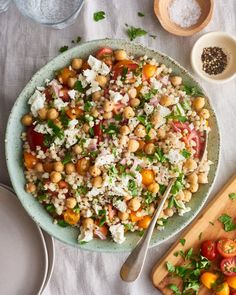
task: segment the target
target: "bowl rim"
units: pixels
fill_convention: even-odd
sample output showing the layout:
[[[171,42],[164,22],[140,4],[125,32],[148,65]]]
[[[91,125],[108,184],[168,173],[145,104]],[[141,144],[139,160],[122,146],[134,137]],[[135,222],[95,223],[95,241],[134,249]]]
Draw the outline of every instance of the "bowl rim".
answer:
[[[227,37],[232,40],[235,44],[235,48],[236,46],[236,37],[235,37],[231,34],[227,32],[221,31],[212,31],[204,34],[197,39],[193,46],[190,54],[190,58],[192,67],[197,74],[203,79],[214,84],[222,84],[228,82],[232,80],[236,77],[236,72],[226,78],[220,79],[218,80],[210,77],[202,73],[197,66],[195,60],[196,60],[195,51],[198,45],[201,41],[209,36],[215,36],[219,38],[223,37]]]
[[[191,29],[191,27],[185,29],[180,26],[178,26],[178,30],[174,30],[174,31],[168,26],[166,25],[167,23],[160,12],[160,2],[166,0],[154,0],[154,12],[160,23],[163,28],[170,33],[174,35],[179,36],[186,37],[191,36],[203,30],[209,23],[211,21],[214,9],[214,0],[208,0],[210,3],[210,8],[208,13],[204,20],[196,27]]]
[[[220,148],[221,150],[221,140],[220,129],[216,114],[214,110],[210,101],[209,97],[206,92],[200,85],[196,79],[182,66],[178,62],[172,58],[156,49],[150,48],[139,43],[131,42],[127,40],[123,39],[117,39],[108,38],[104,39],[97,39],[81,43],[81,44],[74,47],[61,54],[54,57],[36,72],[22,90],[18,96],[12,108],[8,119],[6,131],[5,136],[5,153],[8,172],[11,180],[12,185],[16,194],[23,206],[25,208],[21,197],[18,197],[17,184],[11,179],[14,179],[13,171],[11,169],[10,164],[11,158],[9,152],[8,143],[9,141],[7,140],[10,135],[10,128],[11,124],[14,119],[13,113],[15,108],[17,107],[17,102],[24,92],[30,83],[37,77],[38,73],[42,71],[48,67],[61,55],[61,58],[66,57],[69,53],[78,48],[84,45],[90,44],[100,46],[96,43],[111,42],[118,42],[124,45],[132,45],[137,47],[142,50],[148,50],[163,57],[168,59],[169,61],[173,63],[189,77],[193,80],[195,85],[203,91],[208,101],[213,115],[215,120],[216,131],[218,148],[217,153],[217,158],[215,162],[215,169],[213,178],[212,182],[209,186],[207,191],[199,206],[189,218],[188,222],[183,222],[180,226],[169,235],[154,242],[150,242],[149,248],[152,248],[168,240],[179,233],[182,230],[187,227],[198,214],[206,202],[214,184],[216,180],[219,168],[220,161],[221,157]],[[65,244],[72,246],[78,249],[95,252],[110,253],[123,253],[131,251],[136,245],[128,246],[126,248],[122,248],[122,243],[120,248],[113,249],[105,248],[99,248],[85,247],[83,245],[77,244],[62,238],[56,235],[54,231],[49,229],[43,224],[35,218],[32,212],[26,209],[25,210],[30,216],[40,227],[53,237],[58,240]],[[111,47],[115,45],[112,43]],[[89,245],[89,243],[85,244],[85,245]]]

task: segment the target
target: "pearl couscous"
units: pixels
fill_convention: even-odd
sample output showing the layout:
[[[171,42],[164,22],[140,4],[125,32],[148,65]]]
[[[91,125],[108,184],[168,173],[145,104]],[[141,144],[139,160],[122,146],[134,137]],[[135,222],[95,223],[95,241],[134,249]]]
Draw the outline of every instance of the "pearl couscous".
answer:
[[[40,202],[54,219],[54,223],[60,226],[73,226],[79,229],[78,243],[84,243],[96,238],[105,239],[109,236],[117,243],[124,243],[126,231],[141,231],[147,228],[156,207],[171,178],[178,177],[157,223],[158,229],[163,229],[167,219],[175,214],[181,215],[191,210],[188,205],[193,193],[197,192],[200,185],[207,183],[210,164],[206,156],[196,173],[190,173],[197,168],[204,144],[203,134],[205,130],[210,131],[208,120],[210,115],[205,105],[205,98],[201,95],[194,95],[197,90],[183,84],[182,78],[173,74],[171,69],[146,56],[138,57],[129,56],[123,49],[114,51],[110,48],[102,48],[86,59],[74,58],[68,66],[58,71],[53,80],[45,82],[43,87],[38,87],[28,101],[30,111],[22,117],[21,122],[26,128],[22,135],[26,184],[25,189]]]

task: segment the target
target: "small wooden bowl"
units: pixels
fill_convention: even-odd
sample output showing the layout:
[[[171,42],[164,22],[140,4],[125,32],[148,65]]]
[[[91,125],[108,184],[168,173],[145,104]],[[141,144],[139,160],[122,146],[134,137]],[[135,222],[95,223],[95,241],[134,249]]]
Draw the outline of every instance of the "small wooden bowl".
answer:
[[[192,26],[187,28],[183,28],[176,24],[170,20],[169,15],[168,8],[171,3],[174,0],[154,0],[154,11],[163,28],[167,31],[175,35],[182,36],[190,36],[200,31],[207,26],[210,21],[212,17],[213,12],[214,0],[197,0],[201,9],[201,15],[198,21],[195,25]]]

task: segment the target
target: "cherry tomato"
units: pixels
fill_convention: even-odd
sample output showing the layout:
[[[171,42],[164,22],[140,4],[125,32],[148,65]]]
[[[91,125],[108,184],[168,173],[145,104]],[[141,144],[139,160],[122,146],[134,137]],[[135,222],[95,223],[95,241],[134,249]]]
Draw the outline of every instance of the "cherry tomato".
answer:
[[[110,221],[112,221],[115,215],[116,216],[117,215],[117,211],[110,203],[108,206],[108,214]]]
[[[102,122],[100,121],[98,124],[94,125],[93,129],[94,131],[94,135],[98,137],[98,141],[101,141],[103,136],[102,126]]]
[[[148,216],[144,216],[139,222],[138,220],[138,227],[145,229],[147,229],[151,221],[151,217],[147,215]]]
[[[202,256],[206,257],[207,259],[211,261],[215,259],[217,255],[216,247],[216,243],[215,242],[210,240],[208,240],[204,241],[201,245],[201,252]]]
[[[236,276],[229,276],[231,277],[227,277],[226,280],[228,284],[231,288],[236,289]],[[235,294],[236,295],[236,291]]]
[[[147,80],[154,76],[155,72],[156,72],[157,66],[149,64],[145,64],[143,67],[142,71],[143,75],[142,79],[145,80]]]
[[[218,241],[217,245],[217,249],[221,256],[226,257],[226,258],[236,256],[236,242],[230,239],[225,238]]]
[[[218,286],[217,287],[215,291],[215,294],[218,295],[229,295],[230,293],[229,284],[228,286],[227,282],[225,282],[223,283]]]
[[[234,293],[230,293],[230,295],[236,295],[236,292],[232,292]]]
[[[43,134],[39,133],[34,130],[34,126],[29,126],[27,130],[27,140],[31,149],[34,150],[36,150],[36,147],[39,146],[42,148],[45,148],[44,143],[43,145],[44,138]]]
[[[95,56],[97,59],[101,59],[112,56],[113,52],[113,50],[109,47],[104,47],[100,48],[96,53]]]
[[[131,211],[130,216],[130,220],[133,222],[137,222],[143,219],[143,216],[139,216],[139,212],[140,213],[142,209],[137,210],[139,211]]]
[[[76,74],[77,73],[73,70],[69,70],[71,69],[65,67],[64,69],[63,67],[62,71],[61,69],[58,75],[58,79],[60,83],[65,84],[67,84],[68,80],[70,77],[74,77]]]
[[[94,232],[94,236],[101,239],[101,240],[105,240],[107,235],[108,235],[108,229],[106,225],[105,224],[102,226],[97,226],[99,227],[95,229]],[[95,221],[95,224],[98,225],[99,223],[99,221]]]
[[[114,106],[113,111],[115,114],[119,114],[121,111],[121,109],[125,107],[125,104],[118,102],[120,103],[116,103]]]
[[[73,211],[74,210],[68,209],[63,213],[64,220],[68,223],[68,224],[73,225],[77,224],[80,218],[80,214]]]
[[[58,185],[60,189],[68,188],[68,186],[67,182],[63,181],[65,180],[60,180],[58,184]]]
[[[77,108],[71,108],[67,110],[66,111],[67,116],[71,119],[75,119],[79,117],[83,114],[83,110],[79,109],[81,108],[75,107]]]
[[[63,88],[59,90],[59,97],[63,99],[62,100],[66,102],[70,100],[70,97],[68,93],[69,89],[65,87],[63,87]]]
[[[116,80],[118,76],[122,74],[124,68],[125,68],[129,71],[136,70],[138,68],[138,64],[130,60],[123,60],[118,62],[113,66],[114,76],[113,74],[113,79]]]
[[[153,183],[154,182],[154,178],[155,178],[153,170],[148,169],[144,169],[141,171],[142,179],[142,183],[147,186]]]
[[[224,275],[229,276],[236,276],[236,257],[228,257],[230,258],[226,258],[222,260],[220,265],[221,269],[224,274]]]
[[[215,274],[210,272],[205,272],[201,275],[200,280],[203,285],[209,289],[211,289],[214,284],[218,278],[218,275]]]
[[[47,101],[51,100],[52,99],[53,91],[52,86],[47,86],[44,91],[45,96]]]
[[[37,163],[38,161],[37,157],[28,152],[24,152],[24,164],[27,170],[34,168],[34,167]]]

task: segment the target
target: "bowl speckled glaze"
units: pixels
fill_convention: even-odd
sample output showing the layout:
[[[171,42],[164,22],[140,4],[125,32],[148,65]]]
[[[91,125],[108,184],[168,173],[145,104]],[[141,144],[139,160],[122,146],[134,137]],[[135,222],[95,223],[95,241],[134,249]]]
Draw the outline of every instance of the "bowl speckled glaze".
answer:
[[[22,115],[28,112],[28,108],[27,101],[34,91],[36,86],[41,86],[45,84],[45,79],[52,78],[56,70],[68,65],[71,59],[75,57],[85,58],[90,54],[94,53],[99,47],[105,46],[109,46],[115,49],[121,48],[134,55],[144,55],[155,58],[158,62],[163,63],[172,68],[174,73],[183,77],[183,81],[191,86],[195,86],[204,93],[203,90],[189,73],[175,61],[162,53],[149,49],[141,45],[122,40],[116,40],[106,39],[104,40],[97,40],[85,43],[73,48],[58,56],[51,61],[35,74],[23,90],[16,101],[10,115],[7,127],[6,136],[6,156],[8,169],[13,186],[18,197],[26,210],[36,223],[51,235],[57,239],[63,242],[76,247],[87,250],[109,252],[119,252],[130,251],[136,244],[140,237],[135,233],[128,233],[126,241],[121,245],[113,243],[110,239],[103,241],[96,239],[86,244],[80,245],[77,243],[78,229],[72,228],[63,228],[52,223],[52,219],[40,203],[24,190],[25,180],[23,171],[22,156],[22,143],[20,138],[23,127],[20,122]],[[213,161],[209,175],[209,183],[206,185],[201,185],[199,190],[193,197],[190,203],[192,210],[182,217],[177,215],[170,218],[164,230],[162,231],[155,230],[151,239],[150,247],[156,246],[174,235],[187,226],[200,210],[205,202],[215,179],[219,160],[220,136],[217,122],[215,114],[207,99],[207,106],[210,111],[211,115],[209,124],[212,128],[209,137],[208,158]]]

